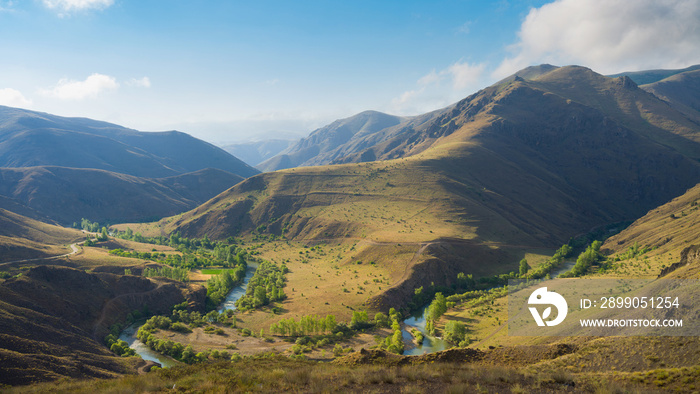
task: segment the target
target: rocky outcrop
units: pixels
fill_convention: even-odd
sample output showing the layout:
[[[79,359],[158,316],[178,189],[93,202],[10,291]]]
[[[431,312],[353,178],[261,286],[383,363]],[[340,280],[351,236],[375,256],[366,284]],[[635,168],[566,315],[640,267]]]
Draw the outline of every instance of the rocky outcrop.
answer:
[[[680,261],[669,266],[663,269],[660,273],[658,277],[659,278],[663,277],[676,270],[680,268],[689,264],[697,264],[700,260],[700,245],[693,245],[684,249],[681,253]]]

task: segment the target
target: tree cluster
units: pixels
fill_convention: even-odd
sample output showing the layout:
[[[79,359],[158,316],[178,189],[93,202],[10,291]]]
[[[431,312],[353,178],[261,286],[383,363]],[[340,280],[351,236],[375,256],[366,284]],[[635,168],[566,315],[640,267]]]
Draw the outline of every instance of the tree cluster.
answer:
[[[272,324],[270,327],[270,333],[282,336],[292,336],[315,335],[332,332],[336,329],[337,324],[335,315],[328,315],[325,317],[319,317],[315,315],[304,315],[297,321],[292,317],[288,319],[284,319]]]
[[[285,274],[289,271],[284,264],[280,267],[275,264],[268,261],[262,261],[257,268],[246,289],[246,294],[237,300],[235,304],[239,310],[244,311],[255,309],[269,304],[272,302],[281,301],[287,298],[284,290],[286,279]]]

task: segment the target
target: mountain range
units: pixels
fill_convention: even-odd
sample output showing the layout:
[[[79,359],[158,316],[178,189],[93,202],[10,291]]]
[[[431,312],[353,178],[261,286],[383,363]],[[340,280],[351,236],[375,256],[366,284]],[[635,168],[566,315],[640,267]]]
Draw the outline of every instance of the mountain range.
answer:
[[[0,107],[0,197],[0,207],[13,210],[32,217],[68,225],[84,217],[93,221],[114,222],[150,220],[179,213],[191,209],[245,178],[257,174],[257,170],[219,148],[182,132],[141,132],[108,123],[82,118],[68,118],[15,108]]]
[[[388,306],[409,298],[413,289],[430,282],[450,285],[457,272],[472,272],[483,257],[490,254],[498,272],[514,271],[518,256],[533,248],[557,247],[572,237],[604,224],[635,220],[649,210],[672,199],[700,182],[700,126],[684,113],[639,86],[629,77],[608,78],[582,66],[529,68],[510,79],[487,88],[447,108],[410,119],[388,118],[368,112],[319,130],[298,144],[296,153],[308,164],[322,162],[345,165],[302,167],[267,173],[247,179],[196,209],[160,224],[166,232],[179,231],[188,236],[220,238],[262,232],[294,240],[367,239],[380,243],[417,242],[427,246],[420,259],[412,259],[408,277],[396,285],[396,296],[389,296]],[[392,119],[388,128],[349,132],[336,139],[331,131],[348,124],[364,125],[367,118]],[[333,152],[308,156],[305,152]],[[670,77],[692,76],[692,71]],[[294,157],[293,152],[278,157]],[[318,144],[302,146],[313,140]]]
[[[607,77],[614,79],[627,76],[622,83],[642,85],[641,90],[652,93],[656,98],[644,97],[641,91],[627,103],[621,101],[613,93],[608,100],[600,95],[614,92],[614,87],[594,86],[606,82],[590,80],[587,87],[572,78],[592,78],[589,76],[577,75],[568,80],[554,71],[549,78],[543,78],[541,82],[546,83],[545,89],[593,107],[625,123],[636,122],[635,128],[639,129],[655,127],[660,130],[680,134],[697,142],[700,140],[695,131],[700,118],[700,105],[697,101],[697,86],[700,79],[700,65],[680,70],[657,70],[623,73]],[[334,164],[349,162],[362,162],[401,157],[412,153],[404,148],[404,142],[422,138],[415,131],[424,132],[426,125],[435,128],[434,119],[438,116],[443,116],[453,110],[454,105],[444,109],[414,117],[397,117],[373,111],[367,111],[320,128],[276,156],[256,166],[263,171],[271,171],[299,166]],[[560,68],[545,64],[526,68],[498,82],[493,86],[503,86],[516,80],[533,81]],[[675,142],[675,149],[681,149],[686,140],[665,136],[653,135],[657,140],[662,139],[667,143]],[[682,113],[688,119],[679,119],[676,114],[665,114],[669,105],[676,111]],[[631,101],[645,107],[641,113],[630,106]],[[662,125],[666,120],[671,123]],[[367,127],[367,122],[374,127]]]

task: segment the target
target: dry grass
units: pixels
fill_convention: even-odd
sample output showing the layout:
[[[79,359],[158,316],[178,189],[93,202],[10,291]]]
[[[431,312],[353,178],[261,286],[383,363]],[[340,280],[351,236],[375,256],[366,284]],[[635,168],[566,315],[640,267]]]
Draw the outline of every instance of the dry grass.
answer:
[[[238,362],[221,362],[203,365],[179,367],[150,373],[146,375],[125,377],[114,380],[68,381],[17,388],[24,392],[43,392],[48,391],[71,392],[110,392],[115,393],[175,390],[189,392],[311,392],[315,393],[338,392],[387,392],[410,393],[435,392],[509,392],[514,393],[537,392],[591,392],[595,390],[595,381],[598,377],[585,375],[561,377],[546,373],[528,374],[517,369],[482,365],[458,364],[445,363],[410,365],[398,367],[371,365],[352,367],[304,361],[294,361],[278,356],[262,356],[242,360]],[[619,384],[611,381],[606,387],[613,392],[631,387],[642,388],[629,380]]]

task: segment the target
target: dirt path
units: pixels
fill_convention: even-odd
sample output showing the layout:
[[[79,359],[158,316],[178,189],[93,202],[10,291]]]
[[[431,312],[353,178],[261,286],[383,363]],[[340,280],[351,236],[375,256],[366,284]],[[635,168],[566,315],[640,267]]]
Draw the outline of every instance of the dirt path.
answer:
[[[82,250],[77,245],[81,245],[85,242],[79,242],[68,245],[71,249],[71,252],[64,254],[56,256],[52,256],[36,258],[28,259],[17,260],[3,263],[0,264],[0,267],[12,264],[29,262],[45,260],[50,260],[62,258],[77,254]]]

